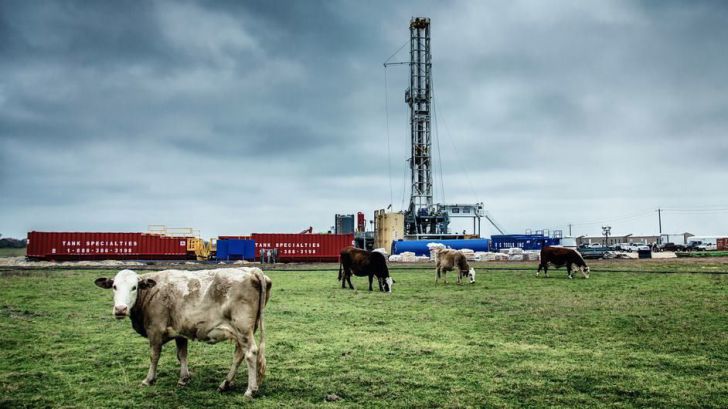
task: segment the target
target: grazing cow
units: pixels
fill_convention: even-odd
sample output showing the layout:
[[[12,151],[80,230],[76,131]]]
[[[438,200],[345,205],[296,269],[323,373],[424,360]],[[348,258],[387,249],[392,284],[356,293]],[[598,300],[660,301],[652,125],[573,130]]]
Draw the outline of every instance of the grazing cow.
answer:
[[[451,249],[444,249],[437,252],[436,263],[436,283],[439,281],[441,274],[444,276],[445,284],[447,284],[447,280],[446,273],[457,268],[458,274],[457,284],[461,284],[463,277],[467,276],[470,283],[473,284],[475,281],[475,270],[470,267],[465,256],[459,251]]]
[[[548,277],[548,265],[549,263],[558,268],[566,265],[569,279],[573,279],[572,271],[573,265],[576,265],[581,272],[584,278],[589,278],[590,269],[586,264],[582,256],[576,251],[572,249],[560,247],[553,247],[547,246],[542,248],[540,255],[541,260],[536,275],[537,277],[543,268],[545,277]]]
[[[192,271],[168,270],[140,275],[130,270],[122,270],[112,279],[103,277],[95,280],[95,285],[106,289],[113,288],[114,305],[112,312],[116,319],[130,318],[135,331],[149,340],[151,362],[148,373],[142,384],[148,386],[155,382],[158,361],[161,353],[162,345],[174,339],[181,368],[178,385],[185,386],[191,379],[187,364],[187,350],[188,340],[200,340],[211,344],[230,339],[236,344],[231,370],[218,388],[221,392],[232,387],[239,365],[245,360],[248,368],[248,382],[245,396],[250,399],[262,382],[266,370],[264,327],[264,308],[270,295],[271,281],[259,268],[227,268],[223,269]],[[253,333],[260,327],[260,342],[257,347]]]
[[[372,286],[374,276],[377,277],[380,291],[391,292],[395,281],[390,277],[385,255],[379,252],[371,252],[350,246],[341,250],[340,255],[339,279],[342,285],[342,288],[346,288],[345,284],[348,283],[350,289],[354,289],[350,279],[352,274],[362,277],[369,276],[369,291],[373,291]]]

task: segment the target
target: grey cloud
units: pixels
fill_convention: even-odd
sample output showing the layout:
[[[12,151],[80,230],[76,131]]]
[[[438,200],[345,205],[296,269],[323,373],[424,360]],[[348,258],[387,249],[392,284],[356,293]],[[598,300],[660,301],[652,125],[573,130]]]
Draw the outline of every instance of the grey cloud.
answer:
[[[379,209],[392,202],[399,208],[409,180],[405,160],[409,153],[406,105],[402,102],[408,70],[398,66],[388,70],[389,144],[387,148],[383,60],[407,40],[410,16],[431,16],[439,153],[436,157],[436,197],[441,198],[439,167],[443,167],[446,201],[485,201],[495,217],[515,233],[527,228],[553,228],[582,221],[615,219],[639,211],[649,215],[619,222],[615,227],[647,233],[655,229],[650,210],[660,206],[685,207],[726,203],[728,196],[718,187],[728,174],[725,164],[728,102],[728,60],[722,52],[728,38],[728,8],[720,2],[456,2],[452,3],[268,2],[79,2],[43,3],[9,1],[0,4],[0,79],[0,188],[11,193],[0,198],[3,234],[21,235],[29,229],[139,230],[152,223],[194,225],[207,234],[235,234],[256,231],[297,231],[311,225],[322,231],[330,226],[334,213]],[[675,230],[728,230],[728,223],[684,216],[673,218]],[[582,225],[580,232],[598,233],[593,225]],[[406,47],[395,59],[408,59]]]

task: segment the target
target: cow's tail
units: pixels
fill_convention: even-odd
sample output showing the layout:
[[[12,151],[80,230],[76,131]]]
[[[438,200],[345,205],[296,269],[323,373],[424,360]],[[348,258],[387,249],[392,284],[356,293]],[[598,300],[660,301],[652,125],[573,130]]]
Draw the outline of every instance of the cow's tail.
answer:
[[[257,382],[258,386],[261,385],[266,371],[265,346],[264,310],[265,309],[267,294],[267,278],[261,270],[258,270],[258,277],[260,284],[258,318],[257,326],[258,326],[260,333],[260,338],[258,346],[257,365]]]

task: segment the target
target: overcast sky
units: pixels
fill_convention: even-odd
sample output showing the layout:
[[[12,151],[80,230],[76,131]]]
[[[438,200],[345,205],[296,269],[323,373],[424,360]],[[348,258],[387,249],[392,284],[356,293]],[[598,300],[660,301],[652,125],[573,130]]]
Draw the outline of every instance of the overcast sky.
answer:
[[[396,211],[408,204],[408,114],[403,95],[408,83],[406,66],[389,67],[386,76],[382,63],[408,40],[411,16],[430,16],[437,124],[436,202],[485,202],[487,209],[510,234],[530,229],[572,229],[573,235],[599,234],[604,223],[616,234],[655,234],[658,229],[656,208],[663,207],[663,231],[704,235],[728,233],[728,3],[720,1],[465,1],[461,2],[263,1],[197,2],[3,1],[0,9],[0,234],[24,238],[26,231],[144,231],[149,224],[196,227],[205,237],[256,232],[297,232],[311,225],[317,231],[328,231],[336,213],[372,212],[391,203]],[[392,61],[408,60],[407,46]],[[495,233],[484,220],[484,235]]]

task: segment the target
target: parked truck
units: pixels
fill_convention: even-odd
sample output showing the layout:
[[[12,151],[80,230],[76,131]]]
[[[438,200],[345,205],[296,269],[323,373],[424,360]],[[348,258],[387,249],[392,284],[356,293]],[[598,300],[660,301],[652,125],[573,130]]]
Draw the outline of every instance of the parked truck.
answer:
[[[717,250],[717,240],[724,236],[693,236],[688,239],[687,246],[688,250],[703,251]]]

